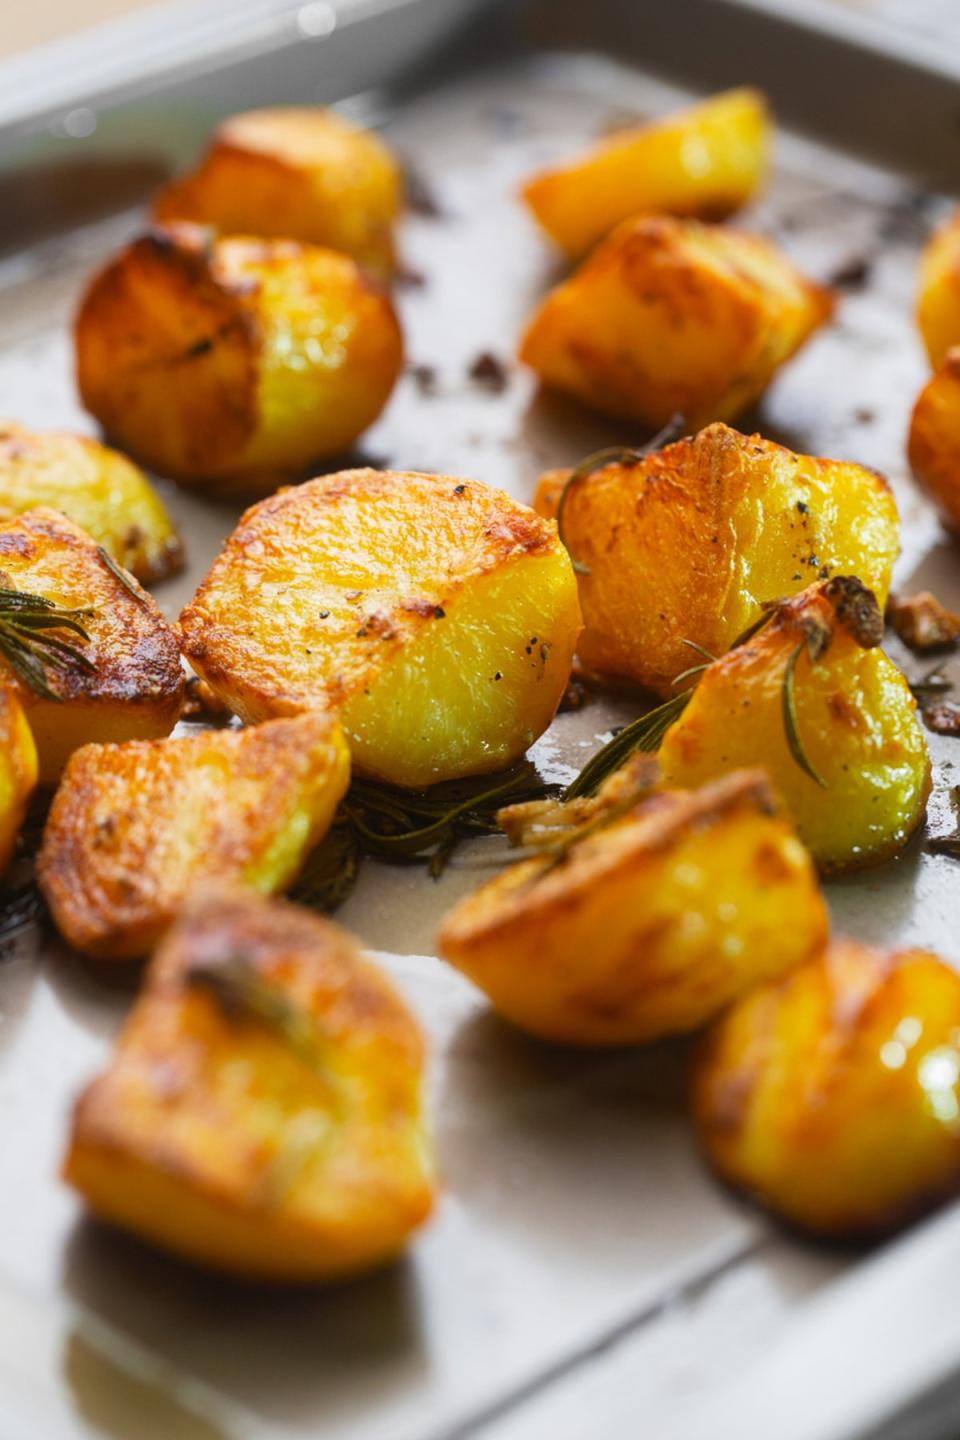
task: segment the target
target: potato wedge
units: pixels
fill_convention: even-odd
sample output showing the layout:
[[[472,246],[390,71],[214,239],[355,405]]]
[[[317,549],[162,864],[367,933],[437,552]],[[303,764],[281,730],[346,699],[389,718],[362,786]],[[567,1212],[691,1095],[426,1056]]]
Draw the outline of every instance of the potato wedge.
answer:
[[[560,1043],[597,1046],[641,1043],[699,1028],[746,988],[815,955],[826,944],[827,914],[810,857],[778,810],[766,777],[755,771],[731,775],[696,792],[655,792],[599,830],[589,824],[558,860],[549,854],[519,862],[463,901],[445,918],[438,940],[440,954],[477,983],[503,1017],[535,1035]]]
[[[932,367],[937,370],[942,366],[951,347],[960,346],[960,210],[928,240],[921,257],[919,290],[917,304],[917,320]]]
[[[948,352],[941,367],[922,389],[913,409],[909,433],[908,454],[914,477],[936,505],[945,524],[953,529],[960,529],[960,347]]]
[[[228,888],[203,886],[158,952],[108,1067],[83,1093],[75,1109],[64,1174],[95,1214],[189,1261],[233,1275],[285,1283],[309,1283],[342,1278],[382,1264],[395,1256],[433,1208],[435,1180],[421,1104],[424,1046],[418,1026],[389,982],[342,930],[300,908]]]
[[[672,680],[697,660],[691,644],[721,656],[759,615],[765,602],[798,592],[818,575],[856,573],[884,605],[900,542],[896,504],[885,478],[858,465],[798,455],[757,435],[747,437],[719,422],[632,464],[610,464],[574,483],[563,500],[563,538],[579,567],[578,582],[585,627],[577,650],[584,669],[605,680],[642,686],[666,697],[674,693]],[[539,513],[554,518],[570,471],[554,471],[542,477],[534,504]]]
[[[501,768],[518,759],[550,723],[565,689],[580,623],[575,578],[554,526],[498,490],[450,476],[359,470],[325,476],[262,501],[245,514],[180,621],[185,654],[213,691],[247,722],[319,707],[338,709],[358,772],[412,788]]]
[[[747,233],[661,216],[625,221],[600,245],[571,278],[552,291],[540,305],[521,340],[519,356],[547,384],[602,412],[658,428],[679,412],[692,430],[710,421],[731,419],[759,398],[779,368],[832,313],[832,294],[807,280],[768,240]]]
[[[33,737],[16,693],[9,685],[0,687],[0,875],[5,870],[11,859],[19,832],[38,778],[37,752]]]
[[[68,642],[77,658],[66,657],[62,666],[46,668],[46,683],[55,698],[38,693],[14,673],[0,655],[0,672],[14,682],[37,746],[41,784],[55,784],[71,752],[88,743],[164,736],[172,730],[181,709],[184,681],[177,638],[151,598],[131,576],[122,577],[104,557],[94,540],[66,517],[46,507],[38,507],[0,525],[0,586],[34,595],[64,608],[87,612],[82,619],[89,641],[70,631],[51,631],[54,638]]]
[[[222,233],[287,238],[343,252],[376,271],[388,275],[394,262],[393,227],[401,205],[402,185],[399,167],[378,135],[356,126],[336,112],[316,106],[265,108],[231,116],[216,129],[208,149],[195,169],[163,189],[155,198],[152,215],[157,222],[188,221],[211,225]]]
[[[521,190],[522,197],[545,232],[573,259],[579,259],[615,225],[635,215],[664,213],[710,220],[724,219],[749,201],[766,176],[770,143],[770,125],[765,97],[757,90],[744,87],[724,92],[654,122],[616,132],[580,158],[530,177]]]
[[[163,504],[142,471],[120,453],[88,437],[67,432],[34,432],[12,422],[0,423],[0,521],[7,520],[41,504],[63,512],[104,547],[113,558],[144,584],[160,580],[183,568],[183,546]]]
[[[747,643],[713,663],[700,677],[689,704],[666,734],[659,754],[666,785],[690,788],[749,764],[765,768],[820,869],[828,873],[860,868],[887,860],[904,846],[922,820],[930,788],[930,758],[906,678],[878,647],[883,637],[883,618],[872,594],[852,577],[834,577],[775,607],[770,622]]]
[[[213,240],[211,232],[187,224],[142,235],[112,260],[90,283],[77,316],[75,331],[78,382],[84,403],[114,441],[150,468],[186,483],[210,483],[222,492],[273,489],[281,478],[301,475],[318,458],[342,452],[378,417],[402,367],[402,336],[391,301],[344,255],[292,242],[234,238]]]
[[[960,977],[933,954],[919,949],[888,954],[852,941],[835,941],[822,956],[741,998],[705,1036],[694,1066],[692,1094],[695,1126],[710,1163],[724,1180],[746,1190],[793,1225],[816,1234],[845,1240],[872,1238],[892,1230],[960,1191],[960,1050]]]
[[[174,920],[192,882],[211,877],[234,880],[268,895],[283,890],[293,881],[309,851],[325,835],[349,780],[349,755],[339,726],[332,717],[318,713],[270,722],[247,730],[212,730],[170,739],[84,747],[71,758],[51,807],[37,864],[38,882],[60,934],[77,950],[103,960],[133,959],[151,951]]]

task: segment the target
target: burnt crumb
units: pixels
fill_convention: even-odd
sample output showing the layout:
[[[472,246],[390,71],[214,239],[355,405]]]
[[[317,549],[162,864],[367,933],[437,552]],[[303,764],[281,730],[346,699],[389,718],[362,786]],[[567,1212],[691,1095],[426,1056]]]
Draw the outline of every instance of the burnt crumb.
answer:
[[[422,218],[439,219],[447,218],[447,213],[440,202],[433,186],[425,177],[423,173],[408,160],[403,166],[405,200],[408,209]]]
[[[497,671],[493,677],[493,681],[500,681],[503,677],[501,671]]]
[[[924,722],[928,729],[937,734],[954,737],[960,736],[960,705],[950,701],[943,701],[937,704],[921,705],[920,710]]]
[[[593,701],[594,695],[582,677],[572,673],[560,702],[558,713],[567,713],[580,711]]]
[[[887,619],[900,639],[910,648],[918,653],[955,648],[960,637],[960,616],[946,609],[930,591],[924,591],[912,596],[890,595],[887,606]]]
[[[427,284],[427,277],[425,273],[412,266],[401,262],[395,266],[393,279],[396,286],[401,289],[424,289]]]
[[[445,618],[446,613],[443,607],[437,604],[434,609],[434,618],[439,619]]]
[[[204,337],[191,344],[184,353],[183,358],[187,360],[200,357],[210,352],[213,348],[213,339],[209,337]]]
[[[826,284],[830,287],[849,292],[863,291],[871,279],[874,263],[873,258],[865,254],[851,255],[836,266],[826,279]]]
[[[479,354],[469,367],[468,374],[470,380],[493,393],[502,393],[508,385],[509,375],[505,364],[492,352],[486,351]]]
[[[407,367],[410,376],[420,394],[426,397],[433,397],[437,392],[437,371],[434,365],[423,363],[414,363]]]
[[[331,611],[325,610],[319,612],[319,619],[323,620],[329,617]]]
[[[960,860],[960,829],[951,833],[941,836],[930,837],[927,841],[925,848],[931,853],[944,855],[955,860]]]
[[[872,424],[876,419],[876,413],[872,408],[862,407],[854,411],[853,416],[854,421],[859,424],[866,425]]]
[[[796,508],[798,512],[805,515],[809,513],[809,506],[805,501],[799,500],[796,503]]]
[[[838,622],[853,634],[858,643],[865,649],[874,648],[882,643],[884,626],[881,612],[873,592],[852,576],[836,576],[825,583],[824,592],[833,605]]]
[[[191,676],[186,681],[181,719],[219,725],[227,724],[232,718],[231,711],[204,680],[197,676]]]
[[[464,494],[467,488],[465,484],[461,483],[454,487],[453,494],[458,495]]]

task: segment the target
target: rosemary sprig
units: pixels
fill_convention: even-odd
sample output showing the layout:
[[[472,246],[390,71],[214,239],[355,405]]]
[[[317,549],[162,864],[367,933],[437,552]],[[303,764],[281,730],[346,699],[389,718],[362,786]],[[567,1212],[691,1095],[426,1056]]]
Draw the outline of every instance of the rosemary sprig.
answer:
[[[580,575],[587,575],[591,573],[589,566],[577,559],[566,540],[564,532],[564,515],[569,496],[585,479],[612,464],[624,465],[637,463],[680,436],[685,418],[677,412],[655,436],[639,449],[630,447],[611,447],[595,452],[581,460],[571,471],[563,487],[557,504],[556,521],[560,539],[569,553],[573,570]]]
[[[796,666],[801,654],[807,649],[807,642],[803,641],[791,652],[786,665],[781,690],[781,698],[783,721],[788,747],[792,757],[801,770],[822,788],[828,788],[826,780],[820,775],[808,757],[800,736],[796,707],[795,686],[795,674]]]
[[[103,546],[97,546],[97,552],[99,557],[104,565],[113,576],[141,605],[146,603],[144,594],[127,573],[114,559]]]
[[[42,698],[59,704],[62,698],[50,686],[47,675],[51,671],[63,671],[75,666],[90,673],[96,668],[77,645],[51,632],[59,630],[74,634],[89,643],[90,636],[82,622],[93,613],[91,609],[64,608],[41,596],[7,587],[0,587],[0,654],[20,681]]]
[[[322,1064],[321,1037],[314,1019],[305,1008],[294,1001],[278,986],[263,977],[249,957],[242,954],[230,954],[220,959],[196,962],[186,972],[185,979],[188,986],[209,993],[225,1017],[253,1022],[274,1033],[308,1063],[316,1067]]]
[[[624,727],[588,761],[577,777],[564,791],[564,800],[570,800],[593,795],[602,783],[636,750],[651,752],[658,750],[666,731],[682,713],[692,696],[691,690],[674,697]]]

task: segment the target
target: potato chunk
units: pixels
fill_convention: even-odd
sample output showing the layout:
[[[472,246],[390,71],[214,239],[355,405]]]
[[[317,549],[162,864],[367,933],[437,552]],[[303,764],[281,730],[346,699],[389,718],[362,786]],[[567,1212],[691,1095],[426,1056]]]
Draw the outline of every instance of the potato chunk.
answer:
[[[447,476],[361,470],[325,476],[271,497],[248,510],[180,620],[185,653],[216,694],[247,722],[329,705],[339,710],[357,771],[411,788],[502,768],[518,758],[548,726],[563,694],[580,625],[575,578],[554,526],[498,490]]]
[[[746,988],[816,954],[826,941],[828,919],[811,860],[790,827],[778,814],[768,781],[756,771],[731,775],[696,792],[658,792],[643,798],[598,830],[595,821],[558,854],[526,859],[490,881],[447,915],[439,936],[440,953],[484,990],[500,1014],[522,1028],[550,1040],[581,1045],[635,1044],[699,1028]]]
[[[363,130],[336,113],[320,107],[306,106],[255,110],[233,116],[219,126],[197,168],[161,191],[153,203],[153,217],[160,222],[191,221],[210,225],[225,233],[287,238],[340,251],[384,274],[393,267],[393,225],[399,211],[402,189],[399,168],[384,143],[374,133]]]
[[[546,233],[573,259],[579,258],[618,223],[632,216],[661,213],[721,220],[746,204],[765,178],[771,131],[765,99],[759,91],[744,87],[719,94],[658,121],[617,132],[576,160],[533,176],[523,187],[522,197]]]
[[[797,592],[819,574],[855,573],[884,604],[900,542],[896,504],[884,477],[857,465],[795,454],[757,435],[747,437],[719,423],[633,463],[609,465],[572,484],[563,504],[563,538],[580,569],[578,580],[585,627],[577,650],[585,668],[601,678],[639,685],[669,697],[673,679],[697,660],[690,643],[720,656],[760,613],[763,603]],[[534,504],[541,514],[554,516],[569,472],[551,472],[542,478]]]
[[[538,308],[521,341],[519,356],[546,383],[609,415],[660,427],[678,412],[692,430],[713,419],[731,419],[759,398],[778,369],[832,313],[832,295],[803,277],[769,241],[750,234],[666,217],[651,217],[623,222],[572,277],[551,292]]]
[[[10,422],[0,424],[0,522],[42,504],[60,511],[88,532],[120,564],[144,584],[162,579],[183,567],[183,547],[164,506],[144,474],[123,455],[86,436],[64,432],[37,433]]]
[[[186,483],[215,482],[220,491],[272,489],[281,478],[300,475],[315,459],[344,451],[381,412],[402,366],[402,337],[392,305],[347,256],[292,242],[234,238],[216,240],[200,227],[181,225],[144,234],[105,266],[88,287],[76,321],[77,373],[82,399],[110,436],[148,467]]]
[[[830,873],[880,863],[901,849],[922,820],[930,787],[930,761],[913,697],[904,676],[878,648],[883,636],[883,620],[873,595],[852,577],[834,577],[777,606],[768,625],[748,642],[715,662],[702,675],[687,707],[665,735],[659,758],[666,785],[692,787],[750,763],[766,770],[820,868]]]
[[[81,621],[90,640],[85,641],[70,631],[50,632],[80,652],[78,660],[67,657],[62,667],[46,669],[46,683],[56,699],[38,693],[22,680],[16,680],[17,690],[37,745],[41,784],[55,784],[70,753],[85,743],[156,737],[168,734],[176,722],[182,703],[184,680],[177,639],[150,596],[130,577],[121,578],[104,558],[94,540],[66,517],[43,506],[0,525],[0,586],[35,595],[64,608],[90,612]],[[0,669],[7,678],[17,678],[0,656]]]
[[[222,887],[201,887],[148,969],[145,985],[105,1072],[86,1089],[76,1106],[64,1174],[97,1215],[197,1264],[251,1279],[304,1283],[343,1278],[393,1258],[431,1211],[434,1195],[433,1162],[420,1104],[424,1048],[418,1026],[387,979],[340,929],[300,908]]]
[[[942,366],[921,391],[913,410],[909,434],[908,453],[914,477],[935,503],[946,525],[960,530],[960,346],[947,354]]]
[[[933,954],[918,949],[890,955],[851,941],[837,941],[819,958],[745,996],[707,1033],[694,1066],[693,1107],[698,1133],[709,1160],[723,1179],[745,1189],[792,1224],[817,1234],[842,1239],[865,1239],[890,1231],[960,1190],[960,1050],[960,977]]]
[[[74,949],[108,961],[134,958],[150,952],[177,915],[191,882],[204,877],[230,878],[267,894],[283,890],[293,881],[309,851],[326,832],[349,781],[349,755],[338,724],[329,715],[313,714],[273,722],[246,730],[215,730],[164,740],[86,747],[72,757],[51,808],[38,861],[38,881],[57,927]]]
[[[949,348],[960,345],[960,210],[929,239],[921,258],[920,282],[917,306],[917,319],[932,367],[937,370],[945,361]]]
[[[32,734],[16,694],[10,686],[0,686],[0,874],[8,865],[38,777],[37,753]]]

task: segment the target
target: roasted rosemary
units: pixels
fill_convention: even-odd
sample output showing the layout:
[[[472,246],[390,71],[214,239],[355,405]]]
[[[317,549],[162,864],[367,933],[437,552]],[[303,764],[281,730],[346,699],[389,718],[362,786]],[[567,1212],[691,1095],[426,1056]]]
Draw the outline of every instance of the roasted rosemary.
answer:
[[[225,1017],[253,1022],[274,1033],[308,1062],[318,1064],[320,1057],[320,1038],[317,1026],[309,1012],[289,997],[284,990],[261,975],[250,958],[241,954],[230,954],[221,959],[199,962],[189,968],[185,976],[187,985],[210,994]]]
[[[64,671],[74,667],[90,672],[96,668],[79,647],[63,636],[51,632],[58,631],[76,635],[88,643],[90,636],[82,622],[93,613],[90,609],[64,608],[43,597],[6,587],[0,587],[0,654],[20,681],[42,698],[59,703],[61,698],[48,683],[49,672]]]

